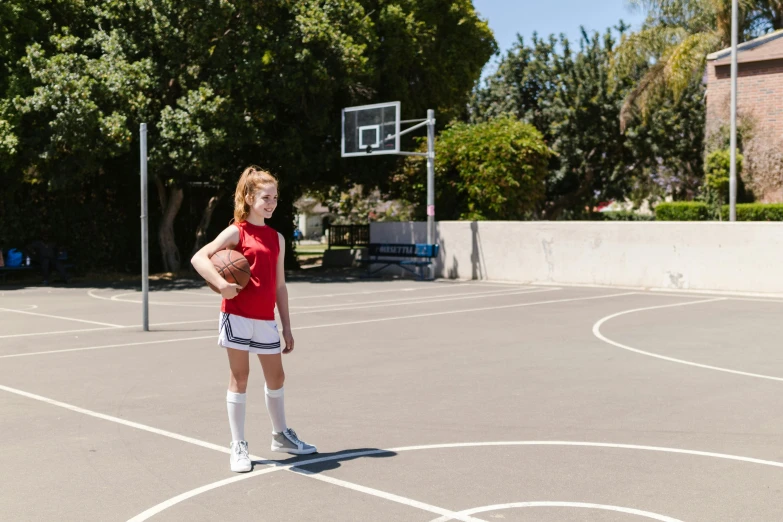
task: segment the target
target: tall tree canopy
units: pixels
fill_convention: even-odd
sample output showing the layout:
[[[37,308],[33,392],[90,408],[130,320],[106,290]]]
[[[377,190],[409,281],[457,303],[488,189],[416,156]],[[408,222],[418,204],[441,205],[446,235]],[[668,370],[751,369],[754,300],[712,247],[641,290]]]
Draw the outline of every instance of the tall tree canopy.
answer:
[[[406,113],[415,114],[433,107],[446,117],[461,112],[484,64],[496,49],[489,26],[477,17],[470,0],[449,2],[405,0],[306,0],[275,2],[244,0],[9,0],[0,7],[2,74],[0,81],[0,167],[9,187],[23,182],[42,184],[54,190],[87,180],[128,178],[138,172],[138,126],[148,122],[150,167],[160,205],[159,238],[163,269],[179,270],[181,249],[190,246],[174,236],[174,222],[185,196],[183,188],[194,181],[229,191],[244,166],[251,163],[267,167],[281,179],[280,226],[287,236],[292,224],[293,202],[303,187],[352,180],[361,182],[382,180],[392,165],[343,162],[339,159],[340,107],[356,104],[400,100]]]
[[[616,73],[621,76],[631,75],[641,66],[647,71],[627,94],[622,113],[622,126],[627,125],[636,110],[647,116],[655,105],[655,101],[665,92],[673,94],[676,98],[682,95],[693,81],[703,77],[707,54],[729,46],[731,42],[731,16],[732,0],[628,0],[629,4],[647,11],[647,19],[639,31],[626,35],[618,50],[615,62]],[[738,17],[740,42],[783,28],[783,0],[738,0],[739,10]]]
[[[471,106],[470,120],[480,122],[508,113],[536,126],[555,153],[550,162],[545,198],[539,209],[538,216],[548,219],[579,218],[587,216],[598,202],[631,197],[639,200],[655,194],[687,192],[702,174],[701,146],[704,123],[703,87],[693,81],[688,87],[688,95],[675,100],[672,96],[659,95],[655,117],[645,122],[635,119],[626,135],[620,133],[619,116],[624,100],[635,81],[647,72],[644,67],[637,67],[630,76],[616,77],[612,68],[617,42],[616,33],[609,31],[602,35],[584,33],[576,50],[565,37],[542,39],[535,36],[529,46],[521,39],[500,62],[497,70],[482,87],[476,90]],[[622,36],[627,28],[621,25],[618,32]]]

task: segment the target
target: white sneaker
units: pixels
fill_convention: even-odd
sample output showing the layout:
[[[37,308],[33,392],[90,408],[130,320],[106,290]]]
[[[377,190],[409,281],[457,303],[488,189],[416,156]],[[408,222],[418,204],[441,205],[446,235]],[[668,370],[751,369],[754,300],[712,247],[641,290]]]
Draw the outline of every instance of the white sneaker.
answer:
[[[242,473],[251,471],[252,467],[252,463],[248,454],[248,443],[243,440],[239,441],[232,441],[230,444],[231,451],[230,460],[230,465],[231,471]]]
[[[288,453],[298,455],[312,454],[317,452],[317,448],[298,439],[296,434],[293,429],[288,428],[282,432],[273,433],[273,440],[271,446],[271,451]]]

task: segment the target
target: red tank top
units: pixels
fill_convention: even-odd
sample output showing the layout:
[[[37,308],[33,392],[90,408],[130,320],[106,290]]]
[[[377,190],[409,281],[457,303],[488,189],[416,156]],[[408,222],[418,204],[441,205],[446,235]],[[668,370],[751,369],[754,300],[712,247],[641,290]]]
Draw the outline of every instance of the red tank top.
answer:
[[[278,232],[268,226],[258,226],[244,221],[232,224],[239,229],[240,238],[235,250],[241,253],[248,261],[250,266],[251,278],[249,282],[237,296],[229,300],[223,299],[221,309],[224,312],[252,319],[265,320],[275,320],[274,312],[276,301],[276,277],[277,263],[280,249]]]

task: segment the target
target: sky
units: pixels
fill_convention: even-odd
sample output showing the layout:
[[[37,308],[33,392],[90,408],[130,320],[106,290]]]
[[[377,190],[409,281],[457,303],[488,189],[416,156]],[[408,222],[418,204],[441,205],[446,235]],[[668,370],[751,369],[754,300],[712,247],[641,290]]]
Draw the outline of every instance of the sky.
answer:
[[[533,33],[537,31],[540,36],[564,33],[574,44],[580,37],[580,26],[585,26],[589,33],[593,31],[604,32],[606,28],[615,26],[622,19],[634,30],[640,26],[644,18],[644,14],[629,7],[626,0],[602,0],[596,1],[578,0],[473,0],[474,7],[489,24],[494,33],[502,54],[516,42],[518,33],[523,36],[526,42],[530,42]]]

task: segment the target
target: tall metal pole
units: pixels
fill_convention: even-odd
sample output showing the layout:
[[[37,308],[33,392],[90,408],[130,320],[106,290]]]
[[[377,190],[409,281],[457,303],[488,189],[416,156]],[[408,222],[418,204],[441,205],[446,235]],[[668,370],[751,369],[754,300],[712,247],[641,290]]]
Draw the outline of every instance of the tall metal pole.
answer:
[[[147,125],[143,122],[140,127],[140,144],[141,186],[141,249],[142,265],[143,329],[145,331],[149,331],[149,309],[148,305],[149,281],[148,248],[148,226],[147,167]]]
[[[729,197],[730,209],[729,217],[731,222],[736,221],[737,174],[737,159],[736,157],[737,149],[737,63],[738,27],[738,0],[732,0],[732,33],[731,38],[732,42],[731,61],[731,104],[730,157],[730,193]]]
[[[435,140],[435,115],[434,110],[427,110],[427,117],[428,143],[427,166],[427,241],[429,245],[434,244],[435,236],[435,206],[434,183]]]

